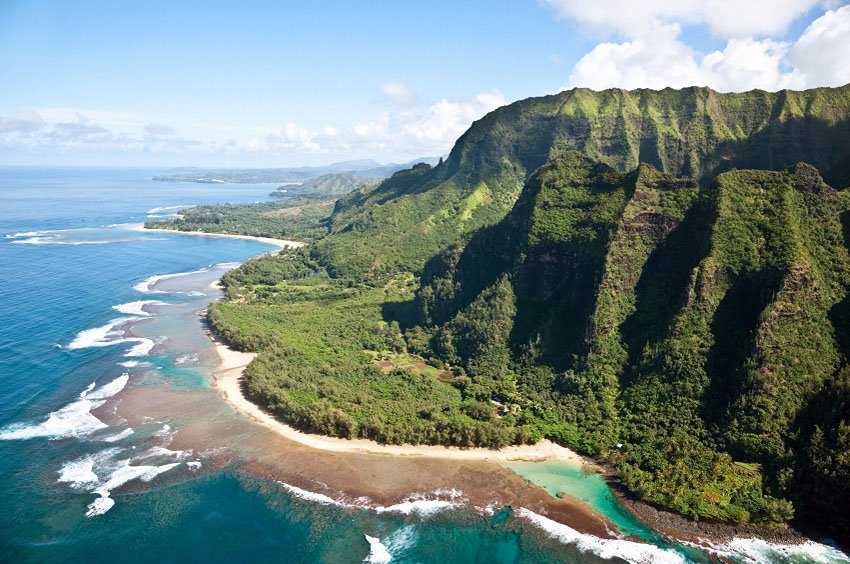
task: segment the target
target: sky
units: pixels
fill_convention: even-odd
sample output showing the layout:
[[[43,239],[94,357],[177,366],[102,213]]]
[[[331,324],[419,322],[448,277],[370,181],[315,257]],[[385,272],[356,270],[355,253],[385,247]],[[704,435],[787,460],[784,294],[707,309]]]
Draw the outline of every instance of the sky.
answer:
[[[437,0],[429,2],[402,0],[159,1],[68,1],[0,0],[0,164],[133,166],[274,167],[323,164],[367,157],[385,163],[446,154],[472,122],[505,103],[573,88],[656,88],[706,85],[721,91],[800,89],[850,83],[850,6],[846,0]]]

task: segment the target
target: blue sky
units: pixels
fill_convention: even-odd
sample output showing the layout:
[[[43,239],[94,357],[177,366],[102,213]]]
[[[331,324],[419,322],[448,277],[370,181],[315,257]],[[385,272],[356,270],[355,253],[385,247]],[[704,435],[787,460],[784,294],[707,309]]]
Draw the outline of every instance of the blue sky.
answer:
[[[722,90],[800,88],[850,82],[850,7],[816,0],[716,0],[709,12],[696,0],[599,1],[591,3],[576,0],[428,2],[387,1],[239,2],[50,2],[6,0],[0,3],[0,164],[198,165],[203,166],[288,166],[367,157],[387,162],[445,153],[471,121],[502,104],[571,87],[655,87],[706,84]]]

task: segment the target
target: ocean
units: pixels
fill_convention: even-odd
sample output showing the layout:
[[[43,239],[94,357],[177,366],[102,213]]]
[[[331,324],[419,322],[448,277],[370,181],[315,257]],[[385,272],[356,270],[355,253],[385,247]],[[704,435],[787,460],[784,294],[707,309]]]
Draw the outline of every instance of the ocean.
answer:
[[[258,241],[140,231],[139,223],[169,216],[192,204],[265,201],[274,186],[153,182],[150,178],[158,171],[138,169],[0,167],[0,502],[0,562],[479,562],[708,561],[719,553],[734,561],[850,562],[836,547],[814,542],[794,547],[772,546],[754,539],[738,539],[710,551],[669,543],[634,519],[619,505],[600,476],[563,463],[454,465],[323,454],[286,442],[235,412],[210,385],[217,358],[205,331],[201,313],[220,293],[213,283],[225,272],[248,258],[277,249]],[[544,497],[567,493],[575,505],[605,514],[622,538],[605,540],[548,518],[536,507],[505,507],[497,504],[475,505],[499,484],[525,483]],[[413,465],[430,472],[427,489],[414,489]],[[352,488],[335,487],[347,478]]]

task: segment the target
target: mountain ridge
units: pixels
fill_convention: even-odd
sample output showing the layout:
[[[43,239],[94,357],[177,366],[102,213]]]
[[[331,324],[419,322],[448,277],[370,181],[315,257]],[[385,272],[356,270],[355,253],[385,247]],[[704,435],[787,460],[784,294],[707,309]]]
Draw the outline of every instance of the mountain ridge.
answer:
[[[735,168],[781,169],[800,161],[813,163],[827,178],[850,174],[850,84],[844,87],[770,93],[764,91],[724,94],[705,88],[625,91],[618,88],[599,92],[578,88],[554,95],[527,99],[499,108],[472,124],[456,143],[445,163],[422,175],[417,185],[398,186],[391,178],[368,194],[352,194],[356,207],[344,202],[333,220],[332,234],[339,233],[333,244],[317,247],[323,258],[349,274],[407,269],[420,270],[427,258],[464,233],[500,220],[510,209],[527,177],[547,160],[566,150],[576,149],[621,171],[632,170],[642,161],[673,175],[695,177],[705,188],[716,173]],[[373,238],[381,241],[396,259],[391,262],[368,256],[362,241]],[[396,224],[402,231],[391,238],[381,237],[386,223]],[[358,237],[344,235],[356,229]],[[368,231],[371,237],[359,237]]]

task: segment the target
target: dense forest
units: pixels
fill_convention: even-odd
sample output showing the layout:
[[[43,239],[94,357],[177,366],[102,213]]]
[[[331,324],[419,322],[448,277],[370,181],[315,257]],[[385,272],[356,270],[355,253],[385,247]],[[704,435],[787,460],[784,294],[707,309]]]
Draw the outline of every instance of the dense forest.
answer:
[[[850,87],[799,92],[720,94],[704,88],[595,92],[579,89],[510,104],[474,123],[442,164],[418,165],[321,208],[289,214],[251,206],[239,211],[198,208],[186,214],[230,232],[301,235],[313,242],[303,249],[253,260],[225,276],[226,300],[210,306],[209,321],[234,347],[261,352],[245,373],[248,396],[299,428],[344,437],[366,437],[381,441],[494,447],[549,438],[611,464],[627,488],[644,499],[696,519],[767,523],[828,515],[834,534],[848,538],[850,491],[850,368],[846,367],[850,343],[850,194],[843,190],[850,175]]]

